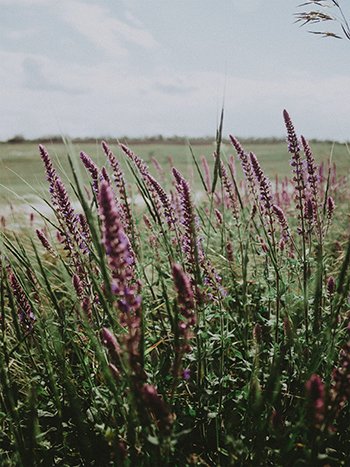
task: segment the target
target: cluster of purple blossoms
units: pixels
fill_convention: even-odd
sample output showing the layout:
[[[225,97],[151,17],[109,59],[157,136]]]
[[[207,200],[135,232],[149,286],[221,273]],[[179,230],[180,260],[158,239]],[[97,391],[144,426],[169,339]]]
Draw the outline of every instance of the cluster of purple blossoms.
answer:
[[[319,181],[318,172],[318,168],[316,164],[313,156],[312,151],[308,143],[305,138],[301,135],[301,140],[303,147],[306,160],[307,174],[307,180],[309,187],[310,193],[310,197],[312,209],[312,214],[315,222],[318,223],[318,188]]]
[[[80,158],[83,164],[90,174],[92,179],[92,184],[93,190],[96,195],[98,194],[98,186],[100,175],[99,177],[99,172],[100,172],[98,167],[86,153],[82,152],[80,154]]]
[[[222,182],[228,198],[229,204],[233,214],[235,220],[237,224],[239,220],[239,214],[237,201],[237,197],[234,186],[233,185],[229,178],[225,167],[222,161],[220,159],[220,173]]]
[[[170,228],[174,228],[176,224],[176,216],[170,200],[166,192],[155,178],[149,174],[147,177],[150,183],[153,187],[158,196],[162,206],[163,210],[164,217],[169,227]]]
[[[333,370],[332,377],[331,398],[335,407],[336,415],[343,407],[350,397],[350,341],[340,350],[339,361],[337,367]]]
[[[251,167],[254,174],[259,187],[261,204],[262,210],[264,213],[271,214],[272,202],[273,198],[271,192],[271,183],[265,175],[255,154],[251,153],[249,154],[251,165]]]
[[[280,225],[280,226],[282,233],[282,239],[286,242],[288,241],[290,237],[290,233],[289,226],[287,220],[283,211],[279,206],[273,204],[272,208],[275,215]]]
[[[295,194],[296,208],[300,211],[299,217],[303,223],[304,216],[304,212],[305,188],[306,190],[305,184],[303,163],[300,152],[300,148],[294,127],[294,126],[288,113],[285,109],[283,114],[287,131],[288,150],[291,154],[291,164],[294,175],[293,179],[295,190]],[[300,232],[303,236],[305,233],[301,228]]]
[[[139,287],[136,283],[134,276],[134,268],[135,258],[128,238],[121,223],[113,192],[109,184],[105,181],[100,184],[99,201],[99,206],[100,216],[102,223],[102,240],[107,256],[108,262],[112,275],[111,291],[118,297],[118,306],[121,311],[126,313],[135,312],[140,308],[141,302],[141,298],[138,294]]]
[[[161,208],[158,196],[158,194],[153,185],[150,181],[149,178],[150,175],[149,170],[145,162],[125,145],[120,143],[120,146],[123,151],[131,161],[135,164],[139,171],[145,184],[146,184],[147,188],[151,195],[157,212],[161,212]]]
[[[250,193],[252,194],[255,199],[257,197],[254,175],[249,157],[237,139],[231,135],[229,137],[232,144],[235,149],[238,156],[241,162],[242,169],[246,179]]]
[[[193,272],[193,269],[199,260],[199,256],[201,253],[201,247],[200,240],[197,238],[196,231],[198,225],[198,221],[194,212],[190,188],[188,183],[179,171],[175,167],[172,170],[176,183],[176,187],[180,200],[182,217],[181,222],[184,228],[184,232],[182,236],[182,248],[188,260],[189,269]]]
[[[28,332],[33,331],[33,325],[36,319],[34,313],[27,297],[24,291],[12,270],[9,267],[9,282],[11,286],[13,294],[16,300],[18,307],[18,314],[19,320],[24,329]]]
[[[147,409],[151,412],[157,423],[159,430],[163,433],[169,433],[171,429],[173,422],[173,416],[170,411],[168,406],[162,398],[158,393],[156,387],[153,385],[147,383],[142,385],[139,391],[140,396],[142,401]]]
[[[77,215],[75,213],[71,203],[66,189],[62,181],[55,171],[49,155],[46,149],[43,145],[39,145],[40,154],[44,164],[47,178],[49,184],[49,188],[51,199],[53,205],[60,224],[60,241],[64,242],[66,248],[72,256],[78,268],[80,262],[76,259],[76,255],[74,252],[74,243],[84,252],[88,251],[86,243],[82,237]],[[39,237],[41,241],[43,240]]]
[[[307,382],[306,385],[306,389],[309,401],[310,409],[313,419],[313,423],[316,428],[320,428],[324,420],[325,416],[325,411],[326,407],[325,400],[325,385],[322,380],[317,374],[313,374]]]
[[[45,234],[42,230],[36,229],[36,233],[38,238],[45,249],[53,255],[55,255],[55,253],[50,243]]]
[[[194,299],[194,295],[189,277],[185,273],[180,265],[174,264],[172,267],[172,273],[176,291],[177,293],[177,301],[179,308],[180,313],[182,320],[179,325],[180,333],[187,344],[192,334],[192,329],[196,323],[196,318],[194,312],[195,303]]]
[[[102,147],[104,152],[108,160],[113,172],[113,178],[119,194],[121,209],[123,213],[122,221],[125,228],[129,235],[133,236],[134,226],[134,222],[132,217],[131,210],[128,198],[127,193],[124,175],[122,171],[119,163],[116,157],[105,141],[102,141]]]
[[[55,186],[57,179],[58,181],[58,176],[54,167],[53,166],[51,159],[46,149],[43,145],[39,145],[39,149],[40,155],[45,167],[46,176],[47,180],[49,183],[49,190],[53,204],[56,206],[56,202],[54,192],[55,194]]]
[[[327,199],[327,218],[329,223],[332,221],[335,209],[335,204],[334,200],[330,195]]]

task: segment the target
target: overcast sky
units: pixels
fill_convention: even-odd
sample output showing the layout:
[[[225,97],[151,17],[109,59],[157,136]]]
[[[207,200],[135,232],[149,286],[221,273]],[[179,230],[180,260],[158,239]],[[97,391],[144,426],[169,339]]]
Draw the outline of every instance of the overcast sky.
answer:
[[[6,139],[20,133],[28,137],[66,133],[71,136],[138,136],[159,134],[196,136],[214,135],[223,98],[225,102],[225,135],[230,132],[240,136],[282,136],[284,132],[282,118],[283,107],[288,109],[298,129],[309,138],[350,140],[350,41],[323,39],[294,24],[293,15],[300,0],[44,0],[0,0],[0,140]]]

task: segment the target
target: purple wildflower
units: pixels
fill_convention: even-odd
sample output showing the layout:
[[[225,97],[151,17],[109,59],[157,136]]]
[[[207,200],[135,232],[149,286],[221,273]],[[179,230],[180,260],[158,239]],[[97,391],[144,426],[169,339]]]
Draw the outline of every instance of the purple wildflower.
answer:
[[[239,215],[237,203],[237,196],[235,190],[235,189],[232,183],[229,179],[226,169],[222,161],[220,161],[220,174],[223,185],[225,190],[228,197],[230,207],[232,211],[234,219],[235,219],[236,223],[238,223],[239,217]]]
[[[327,199],[327,218],[329,223],[332,221],[334,213],[335,208],[335,204],[334,200],[330,195]]]
[[[82,299],[84,296],[84,287],[82,282],[80,278],[77,274],[74,274],[72,278],[72,282],[77,295],[79,299]]]
[[[106,167],[103,166],[101,170],[101,180],[105,180],[108,184],[110,184],[110,180],[109,175],[107,171]]]
[[[47,249],[51,254],[55,254],[55,253],[49,241],[42,230],[36,229],[36,233],[38,238],[46,250]]]
[[[273,204],[272,208],[275,215],[280,225],[282,232],[282,238],[286,241],[290,238],[290,234],[289,228],[287,220],[283,211],[279,206]]]
[[[173,422],[173,418],[168,406],[167,405],[158,393],[156,388],[152,385],[148,384],[144,384],[140,390],[140,394],[145,408],[147,408],[153,415],[157,422],[160,431],[165,433],[169,433]]]
[[[183,250],[186,255],[191,272],[194,272],[194,267],[198,264],[199,256],[201,252],[200,243],[198,240],[196,232],[196,226],[198,222],[195,215],[192,201],[190,188],[188,183],[177,169],[173,168],[173,174],[177,183],[176,187],[180,197],[182,216],[182,224],[184,228],[184,232],[182,236],[182,244]]]
[[[325,413],[325,386],[321,378],[317,374],[313,374],[307,382],[306,385],[306,390],[308,395],[310,407],[314,423],[316,427],[320,427],[324,419]]]
[[[294,175],[293,180],[295,187],[295,192],[296,208],[300,211],[299,218],[301,221],[301,228],[300,233],[305,236],[304,225],[304,208],[305,190],[304,171],[303,164],[300,153],[300,148],[293,124],[287,111],[284,110],[283,114],[287,131],[288,150],[291,154],[291,164]]]
[[[149,181],[153,187],[159,198],[163,209],[164,216],[169,227],[172,228],[176,225],[176,220],[175,213],[168,196],[166,192],[155,178],[149,174],[147,177]]]
[[[330,276],[327,281],[326,288],[327,288],[327,292],[329,296],[330,297],[332,297],[334,295],[336,288],[336,284],[335,280],[333,276]]]
[[[350,341],[340,350],[339,361],[337,367],[333,369],[332,378],[331,397],[336,416],[338,414],[350,397]]]
[[[61,216],[68,230],[69,231],[65,230],[65,238],[67,249],[72,250],[70,234],[79,245],[79,234],[77,228],[77,220],[72,206],[65,187],[62,181],[58,178],[56,182],[54,187],[56,195],[57,205],[57,211]]]
[[[152,157],[151,156],[151,161],[156,170],[160,177],[163,182],[164,180],[164,171],[162,167],[156,158]]]
[[[253,171],[252,170],[251,163],[248,155],[243,148],[237,139],[231,135],[229,137],[231,142],[234,147],[241,162],[242,169],[246,179],[250,193],[252,194],[255,199],[256,196],[256,190]]]
[[[313,209],[313,216],[314,214],[316,225],[318,222],[318,188],[319,178],[317,172],[318,172],[318,168],[315,162],[312,152],[311,148],[305,138],[301,135],[301,141],[303,146],[305,157],[306,157],[307,171],[308,174],[307,179],[310,189],[312,205]]]
[[[99,201],[100,215],[102,223],[102,230],[103,236],[102,240],[107,256],[109,265],[112,275],[111,291],[119,297],[118,304],[119,309],[124,312],[137,311],[141,304],[141,299],[138,295],[137,291],[138,287],[133,282],[135,282],[133,266],[135,261],[129,240],[123,229],[112,190],[108,183],[104,181],[100,185]]]
[[[139,171],[146,185],[148,190],[152,197],[155,207],[156,212],[159,212],[161,210],[158,197],[158,194],[153,185],[149,179],[150,173],[147,164],[138,156],[125,145],[120,143],[120,146],[123,151],[131,161],[135,164]]]
[[[40,155],[45,167],[46,175],[47,179],[49,183],[49,190],[54,202],[54,198],[53,196],[55,189],[55,185],[58,178],[55,168],[54,168],[50,157],[44,145],[39,145],[39,149]]]
[[[115,184],[119,193],[120,198],[121,202],[121,206],[123,213],[123,223],[128,233],[133,239],[134,225],[131,210],[127,194],[125,181],[124,176],[119,163],[116,157],[109,147],[106,142],[102,141],[102,147],[104,152],[108,160],[113,171],[113,176]]]
[[[221,212],[216,208],[215,209],[215,215],[217,219],[219,225],[222,225],[223,221],[223,216]]]
[[[24,291],[12,270],[10,270],[9,275],[9,280],[12,290],[14,296],[16,300],[17,304],[19,308],[18,313],[20,323],[24,327],[26,331],[32,331],[34,322],[36,319],[34,313],[26,295]]]
[[[86,168],[90,174],[92,179],[92,186],[95,193],[96,194],[98,194],[98,186],[99,174],[99,170],[98,166],[94,163],[90,157],[90,156],[83,152],[80,153],[80,158]]]
[[[103,344],[107,349],[109,353],[110,356],[114,362],[118,362],[121,353],[121,349],[119,344],[115,336],[108,328],[104,327],[103,327],[101,331],[101,339]]]

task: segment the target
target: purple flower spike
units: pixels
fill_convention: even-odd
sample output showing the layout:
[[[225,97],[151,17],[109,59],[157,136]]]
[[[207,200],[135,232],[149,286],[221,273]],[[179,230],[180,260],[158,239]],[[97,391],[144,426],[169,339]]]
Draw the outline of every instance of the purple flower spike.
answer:
[[[51,195],[53,197],[55,184],[58,178],[55,168],[54,168],[50,157],[44,145],[39,145],[39,149],[40,155],[45,167],[46,175],[47,179],[49,183],[49,190]]]
[[[105,154],[113,171],[113,178],[118,191],[119,192],[120,202],[123,214],[123,223],[128,233],[132,236],[134,229],[134,225],[129,202],[126,189],[125,179],[119,163],[116,157],[105,141],[102,142],[102,147]]]
[[[301,222],[301,227],[299,230],[301,235],[305,236],[304,217],[304,201],[306,197],[305,194],[305,176],[303,162],[300,153],[300,148],[297,136],[295,131],[294,126],[288,113],[285,109],[283,114],[287,131],[287,135],[288,149],[291,154],[291,164],[294,176],[293,180],[295,188],[295,195],[296,207],[299,211],[299,218]]]
[[[329,296],[332,297],[334,295],[336,288],[336,284],[335,280],[333,276],[330,276],[327,281],[327,291]]]
[[[193,310],[195,305],[194,300],[194,296],[189,278],[179,264],[173,264],[172,271],[175,286],[177,293],[177,301],[182,319],[179,323],[179,333],[183,340],[184,341],[179,349],[178,349],[180,353],[187,352],[190,350],[189,342],[192,336],[192,329],[196,322],[196,318]]]
[[[83,152],[80,153],[80,158],[86,168],[90,174],[92,179],[92,183],[93,189],[96,194],[98,194],[98,186],[99,174],[99,170],[98,166],[94,163],[90,157],[90,156]]]
[[[107,256],[113,280],[111,286],[112,292],[119,297],[118,306],[122,312],[136,311],[140,308],[141,300],[137,293],[138,287],[136,284],[132,284],[135,280],[133,267],[135,260],[128,237],[125,233],[121,223],[113,192],[111,188],[107,182],[103,181],[100,186],[99,201],[100,216],[102,223],[102,231],[103,235],[102,240]]]
[[[51,254],[55,254],[53,249],[49,241],[42,230],[36,229],[36,233],[38,238],[46,250],[47,249]]]
[[[293,124],[289,114],[287,110],[283,110],[283,115],[287,132],[288,149],[291,154],[295,156],[299,154],[299,159],[300,157],[299,152],[300,154],[300,148],[299,144]]]
[[[34,323],[36,319],[31,306],[24,291],[16,277],[11,269],[9,275],[9,280],[12,290],[14,296],[16,300],[18,307],[18,311],[19,321],[26,331],[32,331]]]
[[[237,139],[231,135],[229,137],[232,144],[235,149],[240,160],[243,172],[248,185],[248,189],[255,199],[256,196],[256,190],[254,176],[249,156],[245,151]]]
[[[323,422],[325,413],[325,386],[321,378],[317,374],[313,374],[307,382],[306,385],[306,389],[309,399],[314,422],[317,427]]]
[[[333,218],[335,208],[335,204],[334,200],[330,195],[327,199],[327,218],[329,222],[331,222]]]
[[[113,360],[118,360],[121,350],[120,346],[116,338],[112,332],[107,328],[103,327],[101,331],[101,338],[103,345],[107,348],[110,355]]]
[[[230,205],[233,215],[233,216],[237,224],[238,224],[239,220],[239,216],[237,200],[237,196],[233,184],[230,180],[227,173],[226,169],[222,161],[220,159],[220,172],[222,183],[228,197],[229,207]],[[214,156],[217,157],[217,155]]]
[[[175,213],[168,196],[165,191],[156,179],[149,174],[147,178],[153,187],[159,198],[163,208],[163,213],[167,223],[170,228],[174,227],[176,223],[175,217]]]

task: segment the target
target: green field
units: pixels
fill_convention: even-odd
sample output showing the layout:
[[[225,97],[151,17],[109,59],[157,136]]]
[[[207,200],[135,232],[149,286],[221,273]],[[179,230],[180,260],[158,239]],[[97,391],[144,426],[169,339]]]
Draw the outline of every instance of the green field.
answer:
[[[3,205],[10,202],[23,201],[20,197],[24,197],[33,200],[33,193],[46,197],[47,189],[43,167],[36,144],[32,143],[11,144],[3,143],[0,146],[0,203]],[[191,179],[194,177],[195,186],[200,187],[188,145],[182,144],[147,144],[129,145],[135,152],[151,165],[151,171],[154,171],[151,161],[152,156],[158,160],[166,174],[170,173],[169,155],[173,160],[175,166]],[[271,177],[289,175],[290,171],[287,144],[280,142],[275,143],[248,143],[244,145],[246,150],[256,153],[267,174]],[[106,160],[98,142],[94,144],[74,144],[70,147],[63,144],[48,144],[47,148],[57,167],[61,169],[69,175],[69,166],[67,158],[68,151],[78,160],[80,150],[88,153],[99,166],[106,165]],[[350,167],[350,156],[348,148],[342,144],[335,144],[332,149],[332,144],[324,142],[316,142],[312,146],[317,162],[327,161],[332,153],[339,173],[348,171]],[[212,156],[215,149],[215,142],[211,144],[193,145],[193,151],[198,160],[201,155],[205,155],[210,164],[214,163]],[[129,180],[128,173],[125,163],[124,157],[115,145],[114,149],[120,160]],[[228,156],[235,153],[229,144],[223,144],[223,157]]]

